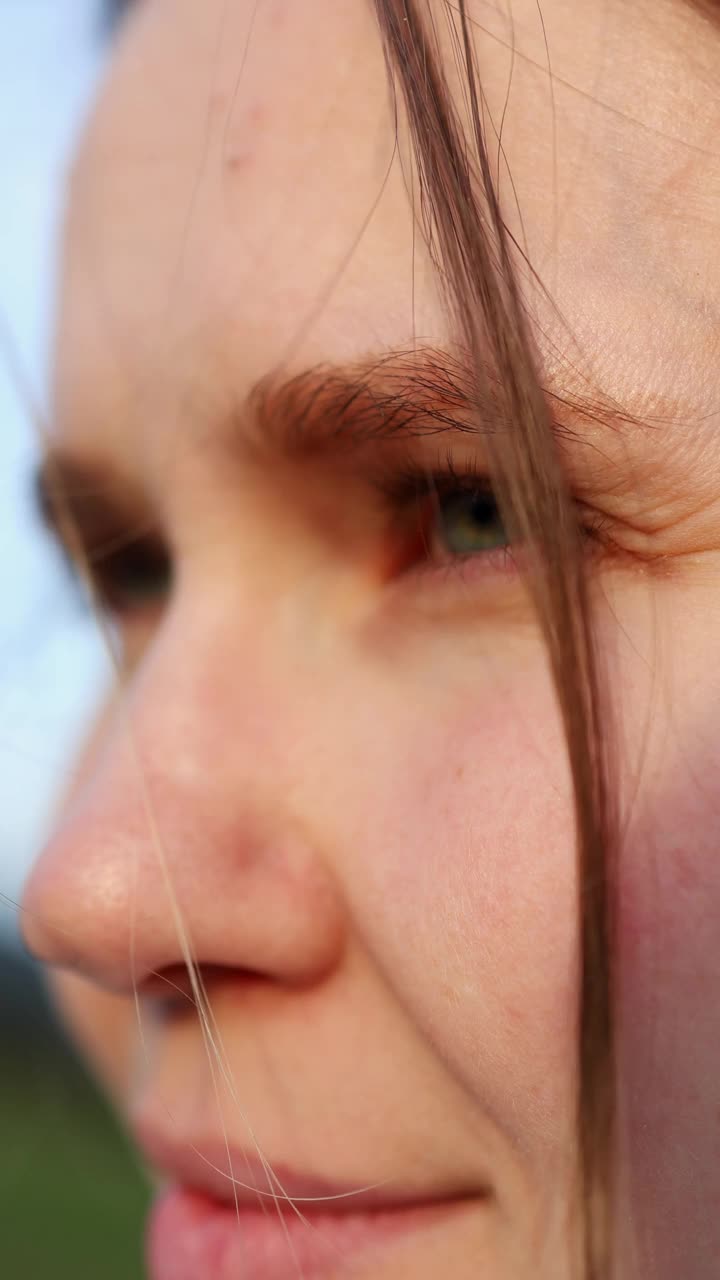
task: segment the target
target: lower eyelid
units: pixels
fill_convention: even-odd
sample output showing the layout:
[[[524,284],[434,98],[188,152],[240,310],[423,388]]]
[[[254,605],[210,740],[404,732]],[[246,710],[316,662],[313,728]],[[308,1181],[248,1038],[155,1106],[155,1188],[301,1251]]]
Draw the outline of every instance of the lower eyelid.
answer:
[[[471,601],[475,609],[481,611],[490,597],[506,592],[509,587],[518,586],[523,578],[521,559],[513,548],[506,546],[468,555],[450,555],[440,559],[423,558],[403,570],[389,586],[390,590],[409,596],[412,592],[435,597],[438,609],[447,606],[453,594],[462,596]]]
[[[454,573],[457,578],[465,581],[486,579],[490,576],[500,575],[506,578],[515,577],[521,569],[517,553],[509,545],[465,554],[452,554],[432,560],[427,560],[407,572],[420,575],[440,574],[448,581]]]
[[[435,612],[454,609],[453,597],[471,606],[476,613],[495,607],[501,597],[527,598],[528,558],[521,547],[508,545],[462,554],[449,553],[440,559],[431,557],[428,548],[416,537],[413,555],[408,555],[404,565],[399,566],[394,584],[389,583],[391,590],[409,599],[412,592],[422,595]],[[578,510],[588,567],[612,553],[615,545],[609,533],[608,522],[600,511]]]
[[[408,570],[387,584],[382,594],[381,613],[387,613],[396,620],[405,617],[409,623],[425,623],[442,625],[463,624],[473,627],[493,619],[505,622],[520,620],[525,621],[534,617],[526,575],[521,571],[514,553],[506,548],[480,556],[470,556],[443,563],[423,563]]]

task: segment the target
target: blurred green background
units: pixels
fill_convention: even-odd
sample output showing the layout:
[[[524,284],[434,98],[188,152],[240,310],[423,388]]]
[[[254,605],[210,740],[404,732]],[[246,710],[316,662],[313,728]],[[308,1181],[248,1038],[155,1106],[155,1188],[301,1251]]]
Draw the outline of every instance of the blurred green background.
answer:
[[[61,1033],[50,1006],[39,970],[18,951],[0,946],[0,1274],[7,1280],[142,1280],[142,1223],[149,1194],[128,1148],[109,1111]]]

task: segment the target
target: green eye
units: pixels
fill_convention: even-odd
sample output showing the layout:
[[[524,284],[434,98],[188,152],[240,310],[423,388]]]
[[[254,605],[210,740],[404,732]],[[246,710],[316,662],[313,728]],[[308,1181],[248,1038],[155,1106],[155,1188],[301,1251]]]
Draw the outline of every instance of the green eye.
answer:
[[[509,546],[509,539],[495,498],[489,490],[480,488],[462,491],[454,490],[444,495],[439,493],[436,503],[434,538],[437,549],[452,556],[465,556],[494,550]]]

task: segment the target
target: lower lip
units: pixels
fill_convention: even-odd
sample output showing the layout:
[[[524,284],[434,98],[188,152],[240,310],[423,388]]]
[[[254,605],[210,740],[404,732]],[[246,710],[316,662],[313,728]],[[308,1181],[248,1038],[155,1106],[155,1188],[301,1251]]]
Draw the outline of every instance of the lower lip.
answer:
[[[152,1211],[148,1235],[148,1261],[151,1280],[285,1280],[297,1276],[309,1280],[340,1274],[361,1259],[369,1263],[370,1255],[459,1208],[468,1202],[448,1202],[401,1208],[336,1213],[311,1211],[299,1201],[298,1208],[307,1220],[303,1222],[291,1208],[280,1211],[272,1200],[266,1208],[224,1205],[202,1194],[174,1187],[161,1195]]]

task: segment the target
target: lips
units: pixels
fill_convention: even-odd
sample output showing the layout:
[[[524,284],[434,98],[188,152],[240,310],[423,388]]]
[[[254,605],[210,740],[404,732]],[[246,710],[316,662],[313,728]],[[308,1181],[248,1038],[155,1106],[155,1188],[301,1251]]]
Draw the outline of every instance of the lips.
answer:
[[[150,1163],[170,1180],[170,1185],[157,1199],[149,1221],[147,1253],[151,1280],[289,1280],[299,1275],[305,1280],[344,1276],[360,1262],[372,1269],[372,1259],[415,1233],[482,1202],[482,1195],[465,1193],[433,1196],[387,1184],[360,1188],[299,1171],[273,1161],[272,1170],[255,1155],[214,1142],[201,1145],[177,1142],[144,1125],[136,1136]]]
[[[415,1207],[438,1199],[411,1189],[400,1190],[390,1181],[376,1185],[361,1186],[341,1183],[310,1173],[303,1173],[274,1160],[265,1162],[257,1155],[217,1141],[195,1144],[191,1142],[180,1143],[143,1123],[135,1129],[136,1141],[151,1165],[173,1182],[188,1187],[224,1204],[257,1207],[263,1199],[273,1206],[276,1199],[297,1201],[304,1214],[315,1209],[330,1213],[344,1213],[350,1211]]]

